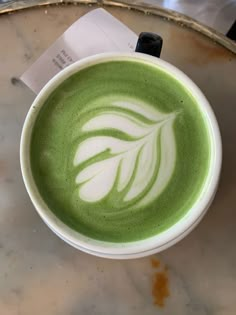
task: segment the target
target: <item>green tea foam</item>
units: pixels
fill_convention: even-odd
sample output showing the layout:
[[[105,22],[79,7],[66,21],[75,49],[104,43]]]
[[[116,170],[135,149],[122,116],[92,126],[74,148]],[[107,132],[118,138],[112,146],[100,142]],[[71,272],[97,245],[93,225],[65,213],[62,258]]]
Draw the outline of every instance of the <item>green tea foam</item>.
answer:
[[[156,66],[139,61],[111,61],[88,67],[69,78],[54,91],[42,107],[36,121],[31,137],[31,163],[34,180],[42,197],[56,216],[69,226],[83,234],[96,239],[115,242],[126,242],[140,240],[157,234],[169,228],[185,215],[197,199],[204,184],[210,162],[209,136],[204,118],[195,100],[185,87],[174,78]]]

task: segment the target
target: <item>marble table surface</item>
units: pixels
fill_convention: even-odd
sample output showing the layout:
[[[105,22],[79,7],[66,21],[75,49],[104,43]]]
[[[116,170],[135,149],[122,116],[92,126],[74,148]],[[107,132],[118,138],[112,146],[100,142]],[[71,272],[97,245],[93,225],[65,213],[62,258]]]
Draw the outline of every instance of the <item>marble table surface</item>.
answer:
[[[140,314],[152,315],[156,314],[177,315],[236,315],[236,148],[235,144],[236,130],[235,122],[236,60],[235,55],[202,35],[163,19],[131,10],[108,7],[109,11],[138,33],[143,30],[158,31],[163,36],[165,44],[163,50],[162,58],[176,65],[185,72],[196,82],[206,95],[211,103],[218,119],[222,134],[224,158],[221,180],[215,200],[204,219],[190,235],[173,247],[155,256],[136,260],[116,261],[94,257],[83,253],[66,244],[51,232],[38,216],[29,199],[22,180],[19,161],[19,144],[21,131],[25,116],[35,96],[32,92],[17,79],[42,52],[74,21],[83,14],[91,10],[91,6],[58,6],[26,10],[13,14],[0,16],[0,37],[1,41],[0,60],[0,293],[0,315],[7,315],[93,315],[136,315]]]

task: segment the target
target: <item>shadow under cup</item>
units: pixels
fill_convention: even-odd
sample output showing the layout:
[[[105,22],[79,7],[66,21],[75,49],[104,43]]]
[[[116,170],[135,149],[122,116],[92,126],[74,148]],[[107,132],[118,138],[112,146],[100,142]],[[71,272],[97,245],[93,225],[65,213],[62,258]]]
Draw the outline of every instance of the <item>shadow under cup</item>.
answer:
[[[221,140],[218,125],[213,112],[207,100],[199,89],[185,74],[165,61],[146,55],[138,53],[108,53],[90,57],[77,62],[62,71],[52,79],[46,85],[36,98],[29,111],[25,121],[22,133],[20,151],[21,168],[25,185],[29,195],[37,211],[45,223],[50,227],[52,231],[69,244],[85,252],[99,256],[119,259],[143,257],[166,249],[180,240],[190,232],[199,222],[205,214],[215,195],[220,173],[222,153]],[[37,168],[32,168],[31,157],[31,142],[38,137],[43,128],[36,128],[42,111],[56,89],[61,86],[76,74],[80,74],[85,79],[82,75],[88,69],[106,65],[111,62],[121,65],[128,62],[140,64],[144,67],[164,72],[176,80],[191,96],[197,104],[205,123],[209,137],[208,146],[210,154],[206,177],[197,197],[184,214],[174,223],[158,233],[145,237],[145,233],[140,239],[123,240],[122,235],[118,241],[97,238],[77,231],[74,227],[64,223],[60,216],[51,210],[52,206],[49,199],[43,197],[34,176]],[[127,139],[131,139],[134,144],[133,149],[148,147],[144,139],[152,139],[153,144],[149,146],[151,151],[155,145],[173,141],[174,120],[178,116],[181,124],[181,111],[173,111],[169,113],[163,113],[163,111],[152,110],[141,101],[133,107],[124,103],[121,98],[113,107],[113,113],[109,106],[101,106],[96,109],[99,119],[95,120],[88,115],[94,112],[94,102],[81,110],[79,121],[87,135],[93,134],[96,128],[101,125],[102,118],[106,117],[106,128],[109,132],[100,133],[93,144],[98,149],[100,139],[110,139],[116,127],[122,122],[124,128],[130,132],[130,138],[125,138],[125,133],[114,133],[115,138],[119,137],[119,142],[115,141],[111,146],[115,151],[120,153],[128,143]],[[79,195],[82,200],[80,209],[96,209],[91,200],[99,197],[92,194],[90,189],[92,182],[88,176],[94,170],[94,164],[101,165],[102,160],[88,159],[88,165],[83,153],[87,150],[87,139],[79,134],[79,139],[83,139],[80,144],[79,148],[84,148],[82,154],[78,148],[73,151],[74,159],[73,163],[77,167],[82,166],[78,169],[79,175],[75,178],[79,188]],[[153,194],[145,193],[142,198],[135,195],[135,189],[131,190],[132,184],[136,182],[134,177],[133,182],[129,181],[130,185],[121,185],[121,173],[114,181],[119,189],[111,190],[110,204],[116,202],[123,207],[132,208],[138,207],[146,209],[148,200],[160,189],[160,183],[152,176]],[[169,174],[165,179],[167,188],[172,172],[171,163],[175,166],[175,154],[169,144],[160,157],[165,163],[159,163],[159,173],[168,170]],[[108,163],[112,170],[122,170],[122,161],[111,151],[103,153],[108,155],[101,155]],[[134,113],[134,117],[130,120],[131,126],[126,128],[127,117]],[[118,117],[114,123],[109,121],[114,112],[118,113]],[[136,154],[141,162],[144,150],[139,150]],[[117,200],[111,197],[119,191],[123,194]],[[104,193],[100,183],[97,190],[97,195]],[[135,138],[132,134],[136,129],[140,134],[140,138]],[[141,128],[136,128],[134,124],[141,119]],[[139,226],[145,225],[145,216],[142,223],[140,219]],[[51,185],[52,180],[48,180],[44,185]],[[156,202],[163,191],[158,195],[152,202]],[[50,135],[48,135],[44,141],[50,141]],[[99,178],[94,175],[95,180],[99,183]],[[69,119],[72,126],[74,118]],[[185,133],[186,140],[189,134]],[[82,90],[79,96],[83,96]],[[141,133],[145,131],[145,137]],[[145,162],[142,168],[145,169]],[[180,181],[175,184],[180,185]]]

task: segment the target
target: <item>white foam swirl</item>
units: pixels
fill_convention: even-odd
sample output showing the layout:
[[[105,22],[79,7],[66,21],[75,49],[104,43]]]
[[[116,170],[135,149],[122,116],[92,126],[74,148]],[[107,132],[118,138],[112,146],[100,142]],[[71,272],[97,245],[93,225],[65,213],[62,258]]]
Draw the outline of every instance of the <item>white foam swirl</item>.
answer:
[[[144,206],[152,201],[161,193],[168,183],[174,171],[176,155],[176,147],[173,129],[173,123],[176,117],[177,113],[164,114],[158,111],[146,104],[135,102],[113,102],[108,110],[104,109],[93,117],[89,117],[81,128],[82,132],[86,132],[89,136],[79,144],[74,159],[74,165],[79,166],[82,162],[85,165],[79,172],[76,178],[76,182],[79,186],[79,195],[81,199],[87,202],[97,202],[107,197],[110,193],[115,194],[122,194],[122,202],[134,206]],[[107,157],[101,160],[100,155],[105,152],[109,153]],[[96,135],[96,131],[104,131],[103,135]],[[121,138],[120,133],[126,135],[126,137]],[[111,134],[112,130],[118,133]]]

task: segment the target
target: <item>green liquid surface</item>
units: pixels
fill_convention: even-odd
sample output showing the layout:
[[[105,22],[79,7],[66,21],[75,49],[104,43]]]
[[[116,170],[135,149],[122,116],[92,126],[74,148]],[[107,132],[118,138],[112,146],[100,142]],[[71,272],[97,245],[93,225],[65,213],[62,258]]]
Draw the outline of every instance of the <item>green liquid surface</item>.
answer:
[[[39,193],[53,213],[66,224],[75,230],[85,235],[96,239],[113,242],[126,242],[144,239],[157,234],[169,228],[181,219],[186,214],[198,197],[204,184],[209,166],[210,154],[209,136],[204,118],[193,96],[174,78],[157,67],[137,61],[111,61],[86,68],[69,78],[52,93],[41,109],[32,132],[30,151],[32,172]]]

